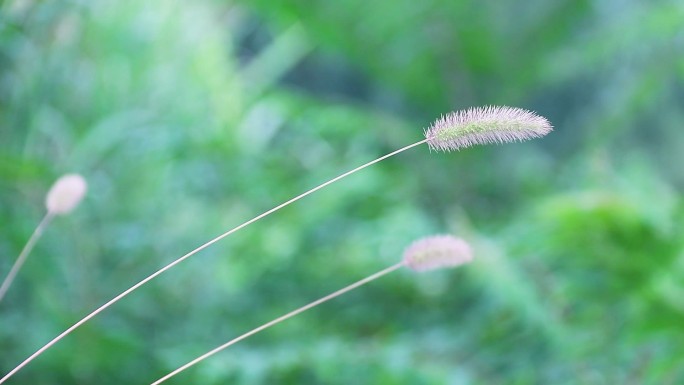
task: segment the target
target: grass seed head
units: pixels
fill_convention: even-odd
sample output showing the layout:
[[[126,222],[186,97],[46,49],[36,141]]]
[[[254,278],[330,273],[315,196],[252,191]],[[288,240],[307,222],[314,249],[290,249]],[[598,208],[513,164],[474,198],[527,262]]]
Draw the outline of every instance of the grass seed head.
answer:
[[[423,238],[416,241],[409,246],[404,253],[404,264],[415,271],[424,271],[447,267],[455,267],[469,262],[473,259],[471,249],[468,243],[461,239],[448,235],[437,235]]]
[[[72,211],[80,202],[85,195],[87,190],[87,184],[85,180],[81,175],[75,174],[66,174],[61,177],[53,184],[46,197],[45,205],[49,213],[56,214],[66,214]]]
[[[552,126],[547,119],[532,112],[524,109],[502,106],[487,106],[472,108],[450,113],[443,116],[432,124],[425,132],[425,136],[430,149],[441,151],[450,151],[481,144],[501,143],[526,140],[543,136],[552,131]]]

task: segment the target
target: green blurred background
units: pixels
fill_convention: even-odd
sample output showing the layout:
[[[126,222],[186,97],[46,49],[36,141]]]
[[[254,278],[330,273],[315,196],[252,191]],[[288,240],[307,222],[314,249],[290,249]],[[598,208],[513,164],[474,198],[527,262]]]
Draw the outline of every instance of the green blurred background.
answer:
[[[538,141],[431,154],[425,145],[401,154],[323,190],[223,240],[161,276],[94,319],[18,373],[9,384],[145,384],[243,332],[398,261],[404,248],[417,237],[446,232],[467,238],[475,247],[477,262],[464,268],[418,275],[402,270],[240,343],[168,382],[183,384],[684,384],[684,87],[684,2],[621,0],[415,1],[403,0],[345,1],[7,0],[0,3],[0,274],[3,278],[43,214],[45,191],[64,172],[81,172],[90,184],[87,198],[75,212],[53,220],[0,306],[0,370],[3,374],[77,320],[160,267],[215,236],[312,187],[372,159],[421,139],[422,130],[442,113],[475,105],[509,105],[535,110],[555,124],[555,132]]]

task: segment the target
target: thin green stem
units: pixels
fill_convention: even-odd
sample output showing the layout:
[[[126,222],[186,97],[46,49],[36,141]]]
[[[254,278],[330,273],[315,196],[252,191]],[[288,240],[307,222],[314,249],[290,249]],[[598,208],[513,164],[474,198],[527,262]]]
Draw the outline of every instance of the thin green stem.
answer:
[[[315,192],[354,173],[372,165],[416,146],[426,143],[429,139],[424,139],[390,153],[367,163],[356,168],[330,180],[277,206],[238,226],[209,241],[165,266],[115,297],[86,316],[53,339],[22,362],[0,380],[0,384],[4,383],[17,372],[52,346],[89,320],[115,303],[151,280],[193,255],[226,237],[259,220]]]
[[[405,264],[403,261],[385,269],[337,291],[290,312],[250,331],[221,345],[214,349],[198,357],[168,374],[154,382],[150,385],[158,385],[194,365],[227,348],[232,345],[264,330],[314,307],[372,281],[403,267]]]
[[[8,274],[0,286],[0,303],[11,286],[14,279],[23,265],[25,261],[45,229],[54,216],[51,212],[47,212],[33,232]]]

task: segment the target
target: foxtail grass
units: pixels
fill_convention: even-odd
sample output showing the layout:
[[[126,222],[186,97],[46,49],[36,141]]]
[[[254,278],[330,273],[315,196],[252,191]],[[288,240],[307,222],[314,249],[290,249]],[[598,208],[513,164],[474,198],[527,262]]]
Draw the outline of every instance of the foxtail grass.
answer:
[[[77,174],[66,174],[58,179],[52,186],[46,196],[45,200],[46,212],[21,251],[7,275],[0,286],[0,302],[2,301],[27,258],[44,231],[55,216],[68,214],[78,205],[85,195],[87,190],[87,184],[84,178]]]
[[[241,335],[221,345],[198,357],[155,381],[150,385],[158,385],[206,359],[235,344],[247,338],[321,304],[337,297],[406,266],[417,272],[423,272],[436,269],[460,266],[471,261],[473,258],[470,246],[464,240],[448,235],[439,235],[423,238],[415,242],[406,249],[402,261],[310,303],[305,305]]]
[[[54,338],[23,361],[1,379],[0,385],[48,349],[82,325],[123,298],[158,276],[187,259],[217,242],[242,229],[317,191],[370,166],[415,147],[427,143],[430,149],[440,151],[454,151],[477,144],[500,143],[525,140],[540,137],[551,131],[552,127],[546,119],[527,110],[517,108],[489,106],[491,107],[481,107],[450,113],[440,118],[424,131],[425,138],[355,168],[315,187],[257,216],[218,236],[171,262],[127,289],[90,313]]]

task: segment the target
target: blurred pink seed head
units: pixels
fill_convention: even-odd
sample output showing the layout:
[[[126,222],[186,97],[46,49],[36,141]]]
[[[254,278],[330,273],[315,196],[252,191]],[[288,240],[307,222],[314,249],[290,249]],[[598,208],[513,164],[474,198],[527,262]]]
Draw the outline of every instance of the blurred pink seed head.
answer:
[[[502,106],[487,106],[467,109],[446,114],[432,124],[425,132],[425,136],[430,149],[441,151],[450,151],[481,144],[502,143],[516,141],[522,141],[543,136],[552,131],[552,126],[547,119],[532,112],[524,109]]]
[[[66,174],[61,177],[53,184],[46,197],[45,205],[49,213],[54,214],[66,214],[72,211],[80,202],[85,195],[87,190],[87,184],[84,178],[78,174]]]
[[[461,239],[448,235],[437,235],[423,238],[418,240],[413,243],[405,250],[403,259],[406,266],[416,271],[424,271],[447,267],[455,267],[469,262],[473,259],[471,249],[468,243]]]

